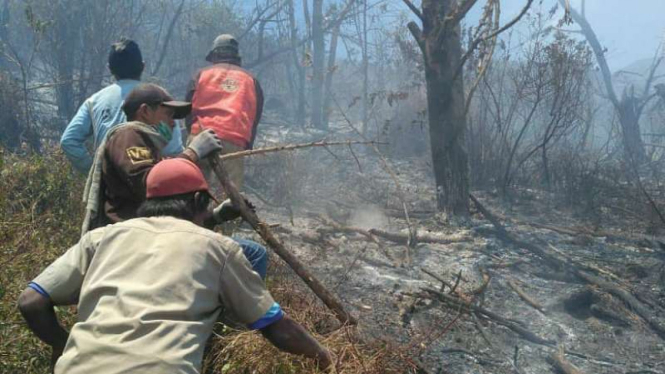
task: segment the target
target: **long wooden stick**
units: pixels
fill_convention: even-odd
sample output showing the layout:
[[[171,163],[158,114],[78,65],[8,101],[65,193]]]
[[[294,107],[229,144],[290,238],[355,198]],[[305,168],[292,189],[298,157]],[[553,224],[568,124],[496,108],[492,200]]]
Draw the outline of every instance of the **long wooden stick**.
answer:
[[[241,215],[265,241],[294,271],[312,290],[316,295],[336,316],[340,322],[347,324],[357,324],[357,320],[346,311],[340,301],[301,263],[299,259],[292,254],[273,234],[268,225],[259,219],[256,213],[249,208],[233,183],[229,178],[228,174],[223,165],[216,157],[210,157],[209,162],[224,190],[231,200],[232,204],[240,210]]]
[[[337,141],[331,142],[321,141],[311,142],[312,143],[296,144],[284,145],[248,150],[225,154],[218,157],[222,161],[240,158],[254,155],[278,152],[283,151],[291,151],[299,149],[314,147],[342,146],[349,146],[355,144],[367,145],[386,144],[382,142],[368,141]]]

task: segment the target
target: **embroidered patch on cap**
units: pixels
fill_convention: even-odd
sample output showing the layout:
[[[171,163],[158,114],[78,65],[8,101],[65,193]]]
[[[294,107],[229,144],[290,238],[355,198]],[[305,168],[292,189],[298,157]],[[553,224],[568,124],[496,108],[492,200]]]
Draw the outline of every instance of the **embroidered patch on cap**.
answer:
[[[130,147],[126,149],[127,155],[132,163],[133,164],[138,164],[148,162],[152,162],[153,160],[152,153],[150,149],[145,147]]]

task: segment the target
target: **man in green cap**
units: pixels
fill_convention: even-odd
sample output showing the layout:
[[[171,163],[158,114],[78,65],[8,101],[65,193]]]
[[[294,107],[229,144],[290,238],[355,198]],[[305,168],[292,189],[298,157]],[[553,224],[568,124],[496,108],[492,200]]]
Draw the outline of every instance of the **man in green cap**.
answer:
[[[252,149],[263,108],[263,93],[259,82],[246,70],[241,67],[242,61],[239,52],[239,43],[232,35],[224,34],[216,38],[211,49],[206,58],[212,65],[199,71],[189,85],[186,101],[192,101],[192,111],[187,120],[187,126],[192,136],[211,128],[222,141],[224,154]],[[224,162],[230,177],[238,189],[242,188],[244,173],[243,158]],[[219,193],[223,192],[207,164],[203,170],[214,192]]]

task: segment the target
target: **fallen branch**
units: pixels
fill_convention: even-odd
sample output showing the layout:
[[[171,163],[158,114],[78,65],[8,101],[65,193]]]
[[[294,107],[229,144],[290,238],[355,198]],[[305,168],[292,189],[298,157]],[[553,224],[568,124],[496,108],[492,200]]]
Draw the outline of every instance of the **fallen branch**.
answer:
[[[494,346],[489,338],[489,337],[483,328],[479,319],[475,313],[473,313],[472,316],[473,321],[476,328],[479,332],[480,332],[481,336],[488,345],[489,347],[493,348]]]
[[[489,269],[502,269],[520,265],[526,263],[526,261],[519,259],[521,260],[516,260],[512,262],[506,262],[494,263],[486,265],[485,267]]]
[[[491,276],[486,272],[484,268],[481,267],[479,271],[480,271],[482,279],[482,284],[476,289],[470,291],[470,294],[475,295],[480,295],[484,293],[487,288],[491,280]]]
[[[545,314],[546,312],[543,306],[534,300],[523,290],[518,286],[516,282],[512,280],[508,280],[507,282],[511,289],[517,293],[519,297],[529,305],[541,312]]]
[[[327,224],[333,227],[334,230],[343,232],[359,234],[369,238],[373,241],[372,237],[379,237],[400,244],[407,245],[410,239],[409,234],[387,232],[379,229],[370,229],[368,230],[361,228],[349,226],[343,226],[335,222],[325,219],[321,219]],[[444,237],[435,235],[419,233],[416,237],[417,242],[424,243],[447,244],[470,241],[473,239],[467,236],[456,236]],[[329,229],[319,228],[319,231],[332,231]]]
[[[580,370],[565,359],[564,355],[565,351],[564,352],[563,346],[559,346],[557,350],[550,355],[547,360],[555,369],[564,374],[583,374]]]
[[[599,272],[602,274],[611,274],[611,272],[601,269],[595,266],[591,267],[577,262],[569,258],[562,259],[546,250],[541,246],[519,240],[507,231],[494,215],[490,212],[471,194],[470,197],[478,209],[495,227],[500,239],[527,250],[546,260],[546,264],[555,269],[560,269],[564,268],[577,277],[585,282],[596,286],[621,300],[645,321],[657,334],[660,338],[665,339],[665,326],[653,316],[658,314],[654,313],[647,308],[634,296],[628,291],[622,288],[618,285],[587,273],[583,270]]]
[[[523,327],[521,322],[508,319],[486,309],[472,304],[469,304],[457,298],[433,289],[426,288],[422,290],[436,296],[439,300],[450,303],[456,306],[461,305],[470,311],[482,315],[498,324],[508,328],[525,339],[534,343],[542,345],[551,346],[555,344],[554,341],[545,339],[537,335]]]
[[[453,285],[449,282],[443,279],[434,273],[424,268],[421,268],[421,271],[442,283],[442,287],[441,291],[442,293],[446,285],[449,289],[453,289]],[[460,294],[459,292],[458,296],[462,296]]]
[[[302,144],[283,145],[243,151],[225,154],[218,157],[219,160],[223,161],[245,157],[255,155],[278,152],[285,151],[291,151],[306,148],[317,147],[340,146],[349,146],[353,144],[373,145],[378,144],[387,144],[382,142],[370,141],[336,141],[332,142],[320,141]]]
[[[576,275],[588,283],[597,286],[621,300],[634,312],[647,322],[650,327],[663,339],[665,339],[665,326],[653,316],[657,315],[657,314],[643,306],[631,293],[610,282],[582,271],[577,271]]]
[[[420,233],[416,233],[415,239],[420,243],[447,244],[470,241],[473,239],[469,237],[444,237],[428,234]],[[377,229],[367,230],[369,233],[400,244],[407,244],[410,238],[410,235],[399,233],[393,233]]]
[[[457,276],[455,283],[452,288],[449,292],[449,294],[455,293],[455,290],[456,292],[458,286],[459,286],[462,275],[462,270],[460,269]]]
[[[273,234],[268,225],[260,220],[255,212],[248,207],[244,199],[238,191],[235,185],[231,182],[227,173],[221,162],[213,156],[209,161],[222,187],[231,200],[232,204],[240,210],[241,215],[265,241],[294,271],[312,290],[316,295],[336,316],[340,322],[344,323],[353,324],[357,323],[356,319],[347,312],[339,300],[301,263],[299,259],[292,254]]]

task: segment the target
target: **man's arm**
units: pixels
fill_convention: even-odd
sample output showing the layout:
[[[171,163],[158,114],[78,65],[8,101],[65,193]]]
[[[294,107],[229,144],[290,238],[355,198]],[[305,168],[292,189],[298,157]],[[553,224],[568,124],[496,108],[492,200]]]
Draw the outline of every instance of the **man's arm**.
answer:
[[[251,139],[248,145],[248,149],[253,149],[253,145],[257,134],[258,128],[259,123],[262,116],[264,101],[264,96],[262,88],[258,80],[254,78],[255,87],[256,103],[256,113],[252,129]]]
[[[307,330],[288,316],[284,315],[282,319],[267,326],[260,330],[264,337],[270,341],[273,345],[283,351],[294,354],[302,355],[316,360],[320,369],[327,369],[333,364],[330,352],[311,336]]]
[[[263,109],[264,103],[264,94],[261,86],[258,80],[255,77],[254,82],[255,80],[256,98],[257,98],[256,109],[257,111],[255,119],[255,127],[257,127],[262,116]]]
[[[63,351],[68,337],[68,333],[60,324],[57,318],[52,302],[50,298],[41,294],[33,288],[28,287],[21,293],[18,303],[18,307],[30,330],[42,341],[52,347],[52,364],[53,366]]]
[[[77,302],[84,278],[95,251],[96,244],[101,236],[101,231],[95,230],[83,236],[79,242],[73,246],[35,278],[21,294],[18,301],[18,307],[29,328],[40,339],[53,348],[52,357],[53,366],[64,349],[69,333],[60,325],[54,310],[54,305],[71,305]]]
[[[224,266],[220,279],[220,294],[221,300],[227,311],[235,320],[246,324],[251,330],[260,330],[265,337],[278,348],[289,353],[298,354],[318,360],[319,367],[326,368],[332,364],[331,354],[322,346],[300,325],[284,314],[279,305],[272,298],[259,274],[253,271],[241,248],[234,241],[228,249],[229,255]]]
[[[118,130],[107,142],[105,152],[105,156],[112,167],[124,181],[131,190],[133,195],[137,201],[141,201],[145,199],[146,189],[146,181],[147,175],[154,165],[158,162],[160,157],[158,149],[149,138],[137,130],[130,128]]]
[[[93,134],[92,125],[92,121],[88,107],[87,99],[78,110],[76,114],[70,122],[63,133],[60,142],[61,147],[64,152],[75,168],[81,172],[87,174],[93,162],[92,158],[85,146],[85,141]]]
[[[198,71],[190,81],[189,81],[185,98],[185,102],[192,102],[194,94],[195,94],[199,77],[200,77],[200,71]],[[185,123],[188,134],[191,134],[191,129],[193,122],[193,117],[191,113],[186,116]]]

